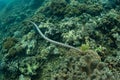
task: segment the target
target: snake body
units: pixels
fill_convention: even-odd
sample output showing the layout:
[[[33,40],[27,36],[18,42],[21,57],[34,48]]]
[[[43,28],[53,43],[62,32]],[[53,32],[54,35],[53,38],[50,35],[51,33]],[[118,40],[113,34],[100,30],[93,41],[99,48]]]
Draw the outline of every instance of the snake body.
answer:
[[[56,45],[62,46],[68,48],[76,50],[80,52],[81,52],[81,50],[70,45],[69,45],[59,42],[53,40],[48,38],[48,37],[45,36],[39,28],[34,22],[30,21],[30,23],[32,23],[35,27],[39,34],[47,41]]]

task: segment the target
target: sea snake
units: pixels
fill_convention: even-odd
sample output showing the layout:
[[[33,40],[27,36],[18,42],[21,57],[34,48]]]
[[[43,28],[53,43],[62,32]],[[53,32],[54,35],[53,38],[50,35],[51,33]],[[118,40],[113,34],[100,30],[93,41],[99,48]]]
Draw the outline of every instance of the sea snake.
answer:
[[[60,42],[55,41],[50,39],[43,34],[39,28],[34,22],[30,21],[30,23],[32,23],[35,27],[39,34],[47,41],[56,45],[62,46],[68,48],[76,50],[80,52],[81,52],[81,50],[70,45],[65,44]]]

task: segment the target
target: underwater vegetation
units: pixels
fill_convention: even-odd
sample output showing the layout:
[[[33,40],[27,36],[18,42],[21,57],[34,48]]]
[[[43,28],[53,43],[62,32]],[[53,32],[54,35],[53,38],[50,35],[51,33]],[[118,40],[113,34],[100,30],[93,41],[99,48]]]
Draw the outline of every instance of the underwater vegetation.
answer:
[[[6,5],[0,5],[5,7],[0,11],[0,80],[119,80],[120,78],[120,0],[15,0]],[[23,5],[25,6],[20,6]]]

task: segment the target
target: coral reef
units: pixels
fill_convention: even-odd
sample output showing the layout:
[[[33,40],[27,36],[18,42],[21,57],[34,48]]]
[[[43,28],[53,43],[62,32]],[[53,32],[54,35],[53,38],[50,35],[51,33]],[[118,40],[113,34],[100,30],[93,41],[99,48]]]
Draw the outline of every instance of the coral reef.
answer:
[[[39,62],[35,62],[37,61],[36,58],[32,57],[29,57],[23,60],[22,61],[19,65],[19,69],[22,74],[29,76],[36,75],[37,74],[36,71],[40,66]]]
[[[120,4],[120,0],[36,0],[14,0],[5,7],[0,13],[0,71],[0,80],[119,80],[120,78]],[[73,46],[82,52],[78,52],[73,49],[66,48],[61,46],[57,46],[43,39],[35,28],[29,21],[35,22],[38,26],[44,35],[52,40],[69,45]],[[25,6],[21,6],[21,4],[25,4]]]
[[[46,65],[45,69],[43,71],[43,78],[40,79],[43,80],[50,80],[48,79],[55,80],[75,80],[73,79],[80,80],[95,80],[93,79],[98,80],[106,80],[106,79],[110,80],[114,80],[119,79],[119,77],[115,77],[115,75],[119,76],[118,75],[117,73],[115,74],[108,68],[106,63],[102,62],[101,63],[101,59],[100,57],[96,52],[92,51],[88,50],[90,51],[83,52],[84,55],[79,55],[81,54],[72,51],[68,52],[66,57],[63,57],[59,59],[55,59],[60,61],[56,62],[58,61],[54,62],[56,63],[52,62]],[[58,65],[56,66],[51,66],[53,65]]]
[[[93,15],[97,15],[103,10],[103,6],[99,4],[100,5],[95,4],[91,4],[87,5],[83,3],[79,3],[77,0],[76,2],[73,0],[74,1],[70,1],[69,5],[66,0],[60,0],[62,1],[56,0],[51,0],[51,2],[46,3],[45,6],[41,8],[39,12],[40,12],[44,13],[47,17],[51,17],[49,16],[54,17],[55,17],[55,16],[60,18],[77,16],[81,15],[83,13],[87,13]]]
[[[6,39],[3,44],[3,48],[8,50],[9,49],[17,43],[17,39],[10,37]]]

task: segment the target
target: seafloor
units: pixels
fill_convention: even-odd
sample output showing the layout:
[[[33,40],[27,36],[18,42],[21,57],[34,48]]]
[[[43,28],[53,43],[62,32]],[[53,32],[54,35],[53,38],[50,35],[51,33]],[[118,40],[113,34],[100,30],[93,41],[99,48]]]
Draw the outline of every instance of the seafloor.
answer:
[[[0,80],[120,80],[120,0],[13,0],[8,3],[0,1]],[[39,26],[40,30],[44,33],[45,36],[55,41],[70,45],[80,50],[81,51],[76,51],[76,49],[66,48],[68,47],[53,44],[43,38],[38,32],[35,27],[30,21],[34,22],[35,24]]]

